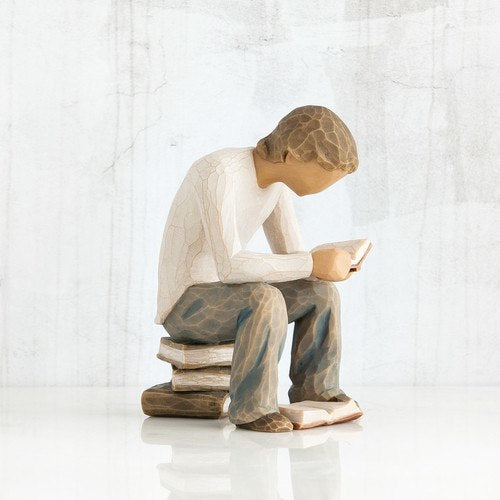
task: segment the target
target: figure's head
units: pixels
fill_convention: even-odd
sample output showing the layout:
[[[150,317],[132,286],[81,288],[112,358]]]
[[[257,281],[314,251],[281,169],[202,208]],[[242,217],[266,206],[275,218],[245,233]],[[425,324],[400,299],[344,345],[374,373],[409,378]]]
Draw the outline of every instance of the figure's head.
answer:
[[[325,189],[349,173],[354,172],[358,166],[358,159],[356,145],[353,137],[346,125],[337,115],[327,108],[320,106],[309,105],[297,108],[281,119],[276,128],[267,136],[259,141],[255,149],[259,157],[267,161],[275,164],[281,180],[300,196],[319,192]]]

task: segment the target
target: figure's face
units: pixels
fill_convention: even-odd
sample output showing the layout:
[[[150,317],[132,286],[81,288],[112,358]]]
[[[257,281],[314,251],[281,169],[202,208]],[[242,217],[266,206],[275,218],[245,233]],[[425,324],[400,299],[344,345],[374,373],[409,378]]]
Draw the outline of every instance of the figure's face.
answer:
[[[290,154],[288,154],[282,168],[282,181],[299,196],[303,196],[320,192],[324,190],[348,174],[346,171],[338,170],[329,171],[320,166],[317,162],[301,162]]]

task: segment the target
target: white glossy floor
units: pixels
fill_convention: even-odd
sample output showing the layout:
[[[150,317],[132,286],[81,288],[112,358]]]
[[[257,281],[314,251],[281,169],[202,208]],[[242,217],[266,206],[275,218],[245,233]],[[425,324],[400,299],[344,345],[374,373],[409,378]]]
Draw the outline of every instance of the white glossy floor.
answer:
[[[179,499],[196,498],[269,499],[463,499],[500,499],[500,388],[364,388],[349,389],[365,410],[365,416],[358,422],[276,435],[262,434],[236,429],[226,421],[144,418],[139,407],[140,389],[51,388],[13,388],[0,390],[0,498],[4,500],[35,499]]]

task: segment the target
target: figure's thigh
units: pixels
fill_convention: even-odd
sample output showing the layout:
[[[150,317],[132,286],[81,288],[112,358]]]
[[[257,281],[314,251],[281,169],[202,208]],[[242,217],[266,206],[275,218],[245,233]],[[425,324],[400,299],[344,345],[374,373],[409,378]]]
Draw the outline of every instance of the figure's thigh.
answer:
[[[294,322],[313,310],[330,306],[338,306],[339,301],[339,297],[337,289],[334,283],[325,281],[318,280],[312,281],[302,279],[278,283],[272,283],[272,285],[280,290],[284,297],[287,309],[288,319],[289,323]]]
[[[164,327],[173,339],[181,342],[204,343],[215,343],[233,341],[236,335],[238,320],[248,306],[255,283],[227,284],[217,282],[194,285],[187,289],[167,317],[164,323]]]

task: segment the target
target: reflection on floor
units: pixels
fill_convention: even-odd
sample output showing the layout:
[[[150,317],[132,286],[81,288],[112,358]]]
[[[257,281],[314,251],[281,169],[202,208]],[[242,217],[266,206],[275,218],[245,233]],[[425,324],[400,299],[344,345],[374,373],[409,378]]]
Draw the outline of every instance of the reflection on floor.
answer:
[[[136,500],[177,499],[292,500],[423,499],[498,499],[500,488],[500,388],[359,387],[344,388],[359,401],[365,413],[360,421],[282,434],[262,434],[235,428],[226,420],[146,418],[140,410],[140,396],[143,388],[69,388],[0,388],[0,496],[1,500],[48,499]],[[286,386],[279,400],[286,401]]]
[[[209,422],[192,420],[149,418],[144,421],[142,428],[142,441],[149,444],[170,445],[172,450],[171,461],[158,465],[160,482],[171,494],[170,499],[193,498],[201,494],[206,498],[238,499],[253,498],[280,498],[278,491],[278,449],[286,449],[289,454],[293,498],[334,499],[340,498],[340,473],[339,440],[347,440],[363,430],[357,422],[288,433],[276,434],[259,433],[237,429],[226,420]],[[328,495],[324,494],[328,484]]]

